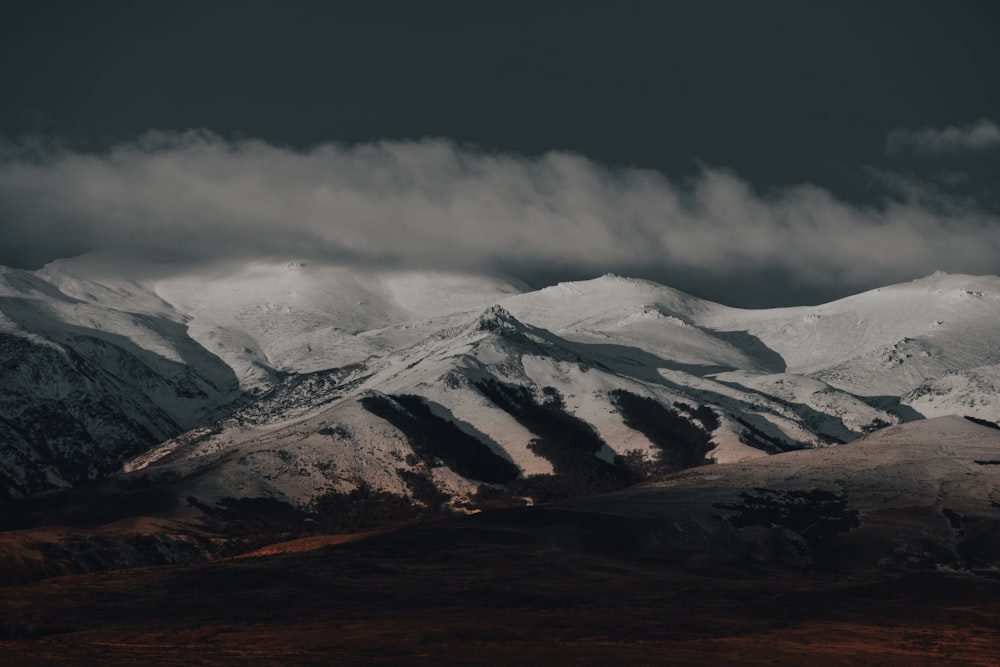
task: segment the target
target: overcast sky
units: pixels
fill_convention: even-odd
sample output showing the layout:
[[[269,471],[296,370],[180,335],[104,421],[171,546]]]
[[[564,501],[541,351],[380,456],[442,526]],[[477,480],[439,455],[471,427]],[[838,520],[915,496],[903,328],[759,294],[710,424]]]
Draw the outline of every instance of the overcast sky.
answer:
[[[1000,273],[1000,87],[998,83],[1000,4],[989,2],[414,3],[369,1],[349,10],[328,2],[10,2],[0,25],[0,263],[29,269],[60,256],[104,247],[144,255],[297,257],[508,272],[538,284],[613,271],[655,279],[735,306],[811,303],[936,271]]]

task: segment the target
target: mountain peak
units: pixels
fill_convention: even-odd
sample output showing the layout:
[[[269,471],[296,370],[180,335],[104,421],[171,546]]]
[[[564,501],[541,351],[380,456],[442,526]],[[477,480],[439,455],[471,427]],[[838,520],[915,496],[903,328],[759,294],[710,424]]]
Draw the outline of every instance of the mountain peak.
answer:
[[[474,328],[478,331],[485,331],[490,332],[523,330],[525,328],[523,324],[501,305],[496,304],[489,307],[481,313]]]

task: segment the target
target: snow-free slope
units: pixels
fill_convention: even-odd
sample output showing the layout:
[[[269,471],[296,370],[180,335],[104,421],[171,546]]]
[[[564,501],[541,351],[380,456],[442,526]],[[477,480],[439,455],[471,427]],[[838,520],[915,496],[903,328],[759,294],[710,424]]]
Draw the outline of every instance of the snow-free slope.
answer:
[[[681,552],[688,550],[705,560],[729,561],[738,553],[749,563],[781,564],[838,571],[882,569],[929,570],[944,568],[988,573],[994,576],[1000,567],[1000,431],[952,415],[886,428],[849,444],[817,450],[789,452],[762,459],[689,470],[658,483],[600,497],[572,500],[565,507],[637,519],[656,519],[665,529],[659,539]]]

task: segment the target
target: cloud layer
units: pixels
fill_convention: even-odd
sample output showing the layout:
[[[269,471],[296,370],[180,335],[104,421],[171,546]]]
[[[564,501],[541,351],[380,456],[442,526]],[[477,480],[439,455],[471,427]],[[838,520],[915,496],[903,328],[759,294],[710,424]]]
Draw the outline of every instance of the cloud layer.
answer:
[[[300,258],[323,261],[377,263],[510,273],[532,280],[584,277],[610,271],[653,278],[689,290],[730,303],[783,302],[792,294],[842,292],[918,276],[937,270],[995,274],[1000,268],[1000,221],[970,205],[946,201],[929,204],[922,196],[888,199],[875,208],[854,206],[813,185],[802,185],[764,196],[728,170],[706,168],[685,182],[673,182],[654,171],[610,169],[573,154],[553,152],[537,157],[484,153],[441,140],[345,146],[329,144],[301,152],[251,140],[228,142],[207,133],[158,134],[98,155],[51,151],[42,156],[7,146],[0,156],[0,248],[6,248],[5,263],[13,263],[11,253],[55,256],[85,249],[110,249],[144,256]]]
[[[887,135],[887,153],[901,153],[910,152],[920,154],[933,154],[944,155],[981,151],[1000,148],[1000,128],[993,122],[984,118],[972,124],[961,126],[949,126],[942,129],[931,128],[909,129],[902,128],[893,130]]]

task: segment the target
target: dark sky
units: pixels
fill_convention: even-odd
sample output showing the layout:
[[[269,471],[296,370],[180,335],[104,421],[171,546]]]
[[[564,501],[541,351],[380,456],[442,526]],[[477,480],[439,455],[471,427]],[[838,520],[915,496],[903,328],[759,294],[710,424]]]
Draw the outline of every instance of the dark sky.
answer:
[[[730,170],[765,200],[788,187],[811,182],[851,205],[880,206],[889,197],[932,198],[931,209],[951,206],[957,200],[989,217],[997,213],[997,150],[921,152],[917,142],[887,153],[887,137],[894,130],[966,128],[982,119],[1000,123],[1000,2],[718,2],[375,2],[353,3],[317,2],[59,2],[7,0],[0,11],[0,134],[10,145],[41,137],[84,155],[135,139],[148,131],[205,128],[225,140],[252,138],[297,151],[330,142],[345,144],[440,137],[490,153],[537,156],[556,148],[578,154],[612,170],[636,167],[659,171],[673,183],[693,178],[705,168]],[[29,266],[63,251],[15,233],[0,250],[0,263]],[[18,206],[0,204],[0,244],[21,221]],[[794,298],[820,293],[814,285]],[[705,284],[727,278],[704,276]]]

